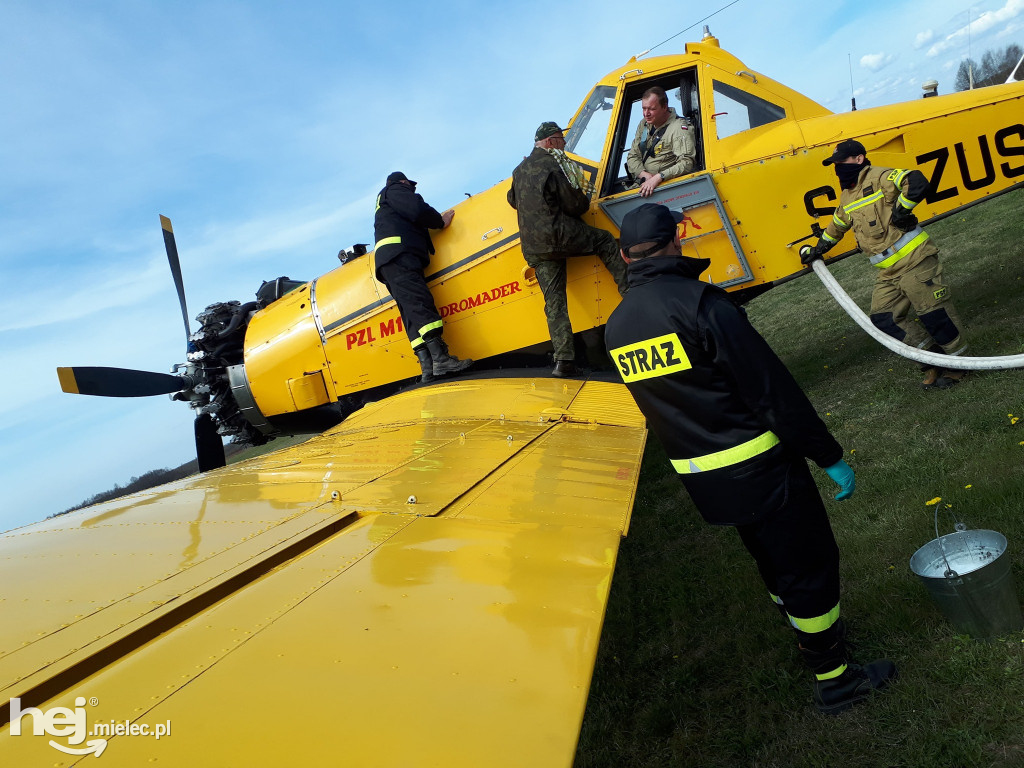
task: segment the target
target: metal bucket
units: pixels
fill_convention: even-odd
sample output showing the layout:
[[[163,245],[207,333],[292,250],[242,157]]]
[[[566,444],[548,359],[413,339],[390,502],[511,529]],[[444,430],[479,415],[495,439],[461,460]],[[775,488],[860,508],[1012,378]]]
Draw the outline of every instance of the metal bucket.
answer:
[[[910,568],[922,581],[943,614],[959,632],[978,638],[988,638],[1021,630],[1024,624],[1013,581],[1007,550],[1007,541],[1002,534],[989,530],[958,530],[953,533],[936,538],[919,549],[910,560]]]

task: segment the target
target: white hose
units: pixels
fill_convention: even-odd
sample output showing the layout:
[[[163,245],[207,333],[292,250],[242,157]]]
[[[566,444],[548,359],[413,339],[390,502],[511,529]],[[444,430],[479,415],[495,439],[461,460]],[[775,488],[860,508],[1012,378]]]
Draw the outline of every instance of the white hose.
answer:
[[[831,274],[822,259],[817,259],[812,262],[812,268],[827,289],[840,305],[861,328],[877,341],[895,353],[911,360],[937,367],[949,367],[955,362],[956,369],[975,370],[1009,369],[1024,367],[1024,354],[992,357],[975,357],[957,356],[952,358],[948,355],[930,352],[911,347],[898,341],[874,326],[868,317],[843,289]]]

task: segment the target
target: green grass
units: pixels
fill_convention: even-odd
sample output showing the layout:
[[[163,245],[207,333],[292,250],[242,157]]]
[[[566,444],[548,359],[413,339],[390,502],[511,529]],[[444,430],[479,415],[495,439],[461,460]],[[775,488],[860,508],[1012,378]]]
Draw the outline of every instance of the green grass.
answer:
[[[1024,633],[985,643],[954,633],[909,568],[909,556],[934,537],[932,497],[940,496],[942,533],[952,530],[953,513],[973,528],[992,528],[1007,536],[1018,594],[1024,595],[1024,420],[1012,425],[1008,413],[1024,417],[1024,370],[973,373],[952,391],[922,391],[916,365],[900,359],[866,336],[838,307],[812,274],[777,288],[747,305],[751,320],[788,365],[844,448],[857,474],[857,494],[844,503],[833,502],[834,485],[815,467],[842,554],[843,606],[857,658],[866,661],[885,655],[897,661],[902,677],[890,691],[837,718],[822,717],[812,707],[809,675],[797,655],[792,634],[769,601],[752,561],[731,529],[710,527],[701,520],[654,437],[649,440],[630,535],[623,541],[576,762],[578,768],[645,766],[847,766],[1024,766]],[[1024,189],[930,226],[974,356],[1024,353]],[[861,254],[832,266],[832,272],[863,308],[868,305],[873,275]]]

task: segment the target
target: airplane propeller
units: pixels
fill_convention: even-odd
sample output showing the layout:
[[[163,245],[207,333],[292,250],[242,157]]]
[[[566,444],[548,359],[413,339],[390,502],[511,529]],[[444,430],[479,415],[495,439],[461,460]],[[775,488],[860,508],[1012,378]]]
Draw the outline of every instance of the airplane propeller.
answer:
[[[165,394],[187,393],[172,399],[200,400],[195,394],[203,390],[210,391],[203,369],[186,366],[191,373],[179,374],[168,374],[122,368],[81,366],[77,367],[58,367],[57,372],[62,390],[67,393],[111,397],[142,397]],[[196,452],[199,471],[203,472],[225,466],[226,458],[222,439],[218,431],[218,424],[211,414],[199,409],[194,425]],[[192,352],[194,348],[192,341],[180,264],[170,219],[161,214],[160,218],[166,252],[181,310],[186,334],[187,352]]]
[[[67,393],[111,397],[142,397],[180,392],[193,386],[198,382],[192,377],[175,375],[121,368],[105,367],[58,367],[57,371],[62,390]]]

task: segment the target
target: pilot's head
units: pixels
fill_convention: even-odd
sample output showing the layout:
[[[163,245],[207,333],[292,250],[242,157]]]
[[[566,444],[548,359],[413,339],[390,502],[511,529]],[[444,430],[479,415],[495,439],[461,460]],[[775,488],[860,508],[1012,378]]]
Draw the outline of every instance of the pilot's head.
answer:
[[[683,213],[671,211],[664,205],[647,203],[627,213],[623,219],[619,239],[623,258],[629,263],[633,261],[663,255],[680,255],[681,251],[677,225],[683,219]]]
[[[645,91],[641,99],[641,103],[644,119],[647,124],[657,128],[661,127],[669,118],[668,96],[662,87],[654,86]]]
[[[547,149],[555,149],[564,150],[565,146],[564,132],[555,122],[549,121],[545,121],[539,126],[535,133],[535,146]]]

